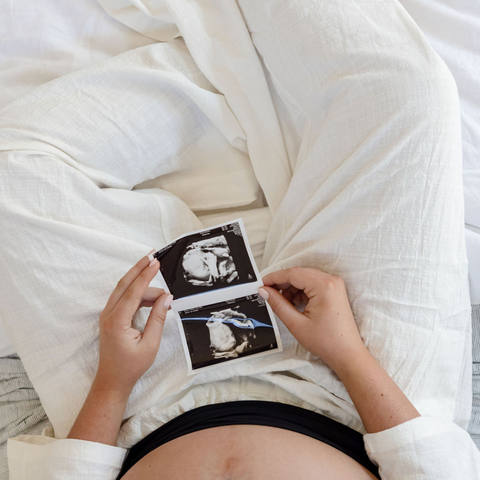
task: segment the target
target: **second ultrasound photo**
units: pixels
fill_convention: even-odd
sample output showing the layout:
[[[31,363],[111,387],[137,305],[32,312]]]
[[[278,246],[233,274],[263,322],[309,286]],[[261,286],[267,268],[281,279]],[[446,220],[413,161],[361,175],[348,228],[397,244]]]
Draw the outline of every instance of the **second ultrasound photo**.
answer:
[[[191,371],[240,358],[265,353],[272,353],[280,347],[279,337],[264,299],[256,294],[245,297],[215,304],[186,310],[178,312],[185,336],[187,355],[191,363]]]
[[[236,285],[255,282],[257,278],[251,259],[246,247],[242,230],[238,221],[232,223],[185,236],[175,241],[153,255],[160,261],[160,270],[169,289],[176,299]]]

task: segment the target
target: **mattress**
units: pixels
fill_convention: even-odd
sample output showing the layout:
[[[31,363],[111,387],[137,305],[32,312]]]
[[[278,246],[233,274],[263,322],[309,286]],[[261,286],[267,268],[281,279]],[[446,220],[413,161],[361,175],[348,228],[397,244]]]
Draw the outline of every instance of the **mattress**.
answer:
[[[61,76],[105,60],[126,51],[153,43],[154,40],[141,34],[110,17],[95,0],[83,0],[73,3],[63,0],[43,0],[33,3],[22,0],[13,3],[6,0],[0,0],[2,15],[0,19],[0,86],[0,107],[29,92],[38,86]],[[438,0],[402,0],[402,4],[422,30],[433,47],[446,63],[455,77],[460,95],[463,135],[465,216],[467,249],[472,303],[480,303],[480,95],[480,49],[478,45],[480,34],[480,10],[478,1],[459,0],[453,4]],[[270,219],[268,209],[258,202],[249,209],[244,209],[240,212],[246,224],[257,261],[261,259]],[[238,209],[227,209],[216,212],[195,212],[205,226],[213,225],[239,216]],[[3,328],[0,316],[0,356],[11,354],[14,350]]]

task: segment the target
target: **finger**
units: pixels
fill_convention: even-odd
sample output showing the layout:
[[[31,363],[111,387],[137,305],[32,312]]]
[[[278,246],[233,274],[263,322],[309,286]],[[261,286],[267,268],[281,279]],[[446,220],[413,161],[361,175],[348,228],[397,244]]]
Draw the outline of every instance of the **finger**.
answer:
[[[267,275],[262,279],[264,284],[268,286],[276,285],[282,290],[290,288],[293,284],[292,282],[295,269],[299,267],[292,267],[290,268],[278,270]],[[298,288],[302,288],[298,285],[294,285]]]
[[[284,298],[291,303],[293,302],[294,295],[292,291],[289,289],[285,290],[283,290],[282,293],[281,293]]]
[[[114,317],[116,322],[125,326],[130,326],[133,316],[138,309],[148,286],[158,272],[159,266],[158,260],[154,259],[153,264],[146,267],[134,281],[126,290],[112,311],[110,315]]]
[[[148,287],[144,295],[143,295],[141,303],[140,302],[139,308],[146,307],[153,307],[153,306],[155,302],[158,298],[166,293],[164,289],[162,289],[154,287]]]
[[[289,283],[285,283],[281,284],[275,284],[267,285],[278,290],[286,290],[292,288],[292,285]],[[265,278],[267,278],[268,277],[264,277],[264,285],[265,283]]]
[[[309,294],[318,283],[318,281],[324,277],[328,277],[328,274],[316,269],[296,267],[289,268],[270,273],[263,278],[263,283],[267,286],[271,286],[275,285],[280,286],[280,289],[286,289],[292,286],[304,291],[309,298]]]
[[[162,295],[166,292],[162,289],[152,287],[148,287],[139,306],[138,307],[137,311],[142,308],[147,307],[145,308],[150,308],[154,305],[156,300]]]
[[[105,307],[103,311],[104,314],[107,315],[114,309],[116,305],[127,289],[149,264],[151,260],[147,257],[156,249],[152,249],[147,255],[143,257],[120,279],[111,295],[110,296]]]
[[[263,290],[267,292],[268,296],[268,303],[274,312],[287,327],[291,331],[300,323],[305,321],[304,315],[297,311],[291,303],[286,300],[276,289],[269,287],[262,287],[258,289],[259,293]]]
[[[158,348],[161,338],[168,310],[174,297],[168,294],[164,294],[155,302],[146,324],[142,337],[142,341],[150,346]]]
[[[142,301],[139,306],[138,309],[145,308],[143,307],[149,308],[154,307],[152,306],[156,303],[153,301]]]
[[[295,305],[293,306],[298,306],[303,301],[302,294],[302,293],[304,293],[299,291],[293,295],[292,302]]]
[[[152,302],[154,303],[158,298],[164,294],[165,294],[165,290],[160,288],[152,287],[148,287],[145,292],[142,298],[142,301]]]

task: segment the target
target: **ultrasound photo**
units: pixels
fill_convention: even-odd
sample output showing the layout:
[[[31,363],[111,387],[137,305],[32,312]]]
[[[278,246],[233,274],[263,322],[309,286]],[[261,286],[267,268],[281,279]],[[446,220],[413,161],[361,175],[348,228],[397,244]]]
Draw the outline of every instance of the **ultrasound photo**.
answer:
[[[242,231],[238,222],[233,222],[222,226],[191,234],[176,240],[153,255],[160,261],[160,271],[170,291],[176,299],[236,285],[255,282],[257,278],[251,259],[246,248]]]
[[[279,343],[272,319],[264,299],[257,294],[241,298],[178,312],[184,332],[192,370],[196,370],[206,367],[265,352],[269,352],[279,348]]]

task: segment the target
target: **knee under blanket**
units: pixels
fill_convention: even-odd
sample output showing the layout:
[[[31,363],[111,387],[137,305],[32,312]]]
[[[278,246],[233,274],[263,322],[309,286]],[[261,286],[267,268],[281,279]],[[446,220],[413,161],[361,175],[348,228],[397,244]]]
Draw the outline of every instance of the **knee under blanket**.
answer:
[[[262,266],[262,274],[291,265],[312,266],[344,277],[355,318],[368,348],[410,398],[421,413],[445,417],[465,427],[469,419],[471,398],[470,313],[463,225],[460,131],[457,92],[451,75],[398,2],[289,2],[153,0],[134,3],[100,0],[113,17],[161,42],[130,51],[106,62],[54,80],[9,105],[0,112],[0,312],[9,334],[59,438],[65,438],[83,403],[96,370],[98,349],[98,316],[117,281],[139,257],[190,230],[203,228],[194,212],[247,205],[265,196],[272,215]],[[203,404],[236,399],[277,399],[318,411],[360,431],[364,429],[343,385],[321,361],[304,351],[280,322],[284,352],[188,377],[177,326],[168,320],[155,364],[136,385],[126,410],[118,444],[127,447],[181,412]],[[140,327],[147,318],[143,311],[134,319]]]

